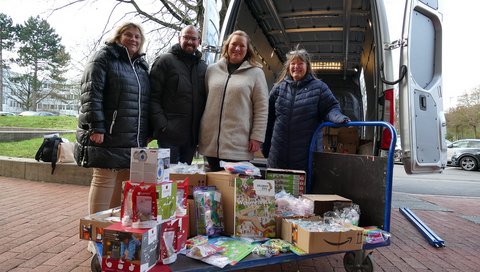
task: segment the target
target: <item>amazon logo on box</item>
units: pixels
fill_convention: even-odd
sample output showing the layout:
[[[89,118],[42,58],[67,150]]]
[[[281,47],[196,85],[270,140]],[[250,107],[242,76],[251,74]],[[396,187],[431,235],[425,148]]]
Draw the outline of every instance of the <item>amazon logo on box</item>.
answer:
[[[287,219],[282,219],[282,239],[292,243],[307,253],[318,253],[342,251],[359,250],[363,248],[363,228],[359,227],[353,227],[350,230],[341,232],[312,232],[292,223]],[[313,220],[319,217],[314,217]]]

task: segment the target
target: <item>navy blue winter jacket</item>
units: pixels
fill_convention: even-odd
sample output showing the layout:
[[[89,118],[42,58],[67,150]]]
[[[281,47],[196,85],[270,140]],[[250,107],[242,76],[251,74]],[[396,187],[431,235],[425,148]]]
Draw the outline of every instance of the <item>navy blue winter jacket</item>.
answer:
[[[314,132],[318,125],[325,121],[337,123],[345,122],[350,119],[341,113],[339,103],[329,88],[324,82],[308,74],[305,78],[299,81],[294,81],[288,76],[282,81],[274,86],[270,92],[269,101],[269,113],[267,129],[265,141],[263,145],[263,153],[268,159],[268,167],[286,169],[308,170],[308,156],[310,143]]]

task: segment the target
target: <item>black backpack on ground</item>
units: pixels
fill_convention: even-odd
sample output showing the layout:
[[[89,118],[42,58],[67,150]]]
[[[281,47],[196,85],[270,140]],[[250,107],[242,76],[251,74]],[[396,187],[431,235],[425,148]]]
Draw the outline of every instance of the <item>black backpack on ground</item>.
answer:
[[[35,156],[36,161],[51,162],[52,164],[52,169],[51,174],[53,175],[56,165],[56,163],[58,159],[58,151],[59,145],[62,141],[63,142],[61,138],[55,135],[50,137],[45,138],[42,144],[38,150]]]

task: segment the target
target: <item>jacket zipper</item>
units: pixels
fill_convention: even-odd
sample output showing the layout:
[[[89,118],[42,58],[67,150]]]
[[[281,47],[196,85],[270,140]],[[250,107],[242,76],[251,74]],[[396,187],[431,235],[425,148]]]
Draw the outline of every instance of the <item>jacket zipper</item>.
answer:
[[[138,59],[133,62],[130,61],[133,70],[137,81],[138,87],[138,102],[137,100],[138,106],[138,117],[137,124],[138,122],[137,131],[137,138],[136,136],[137,143],[137,147],[140,147],[140,137],[141,117],[141,111],[142,109],[141,104],[142,92],[142,88],[137,72],[135,68],[135,61],[136,63]],[[129,58],[130,60],[130,55]]]
[[[137,72],[135,68],[135,62],[136,62],[140,59],[138,58],[132,62],[132,60],[128,52],[127,48],[125,48],[130,63],[135,76],[137,81],[138,87],[138,102],[137,100],[138,106],[138,117],[137,122],[138,124],[137,129],[137,133],[136,137],[137,147],[140,147],[140,135],[141,117],[141,102],[142,90],[139,78]]]
[[[220,158],[219,153],[220,140],[221,128],[221,124],[223,112],[225,98],[226,94],[226,90],[228,85],[229,79],[231,78],[231,74],[229,73],[226,80],[224,88],[222,100],[220,113],[219,120],[218,128],[217,143],[217,158]]]
[[[113,130],[113,129],[117,115],[117,111],[118,112],[116,109],[113,113],[112,120],[109,131],[109,134],[112,134]]]

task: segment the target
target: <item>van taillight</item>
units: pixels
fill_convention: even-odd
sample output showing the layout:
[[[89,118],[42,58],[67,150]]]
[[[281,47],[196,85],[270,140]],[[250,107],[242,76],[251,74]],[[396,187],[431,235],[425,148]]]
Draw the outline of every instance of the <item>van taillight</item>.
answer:
[[[393,126],[394,124],[395,109],[394,102],[394,89],[389,89],[384,92],[385,99],[384,114],[384,120],[388,120]],[[382,133],[382,138],[380,148],[384,150],[388,150],[389,149],[392,138],[392,137],[389,130],[385,128],[384,129]]]

